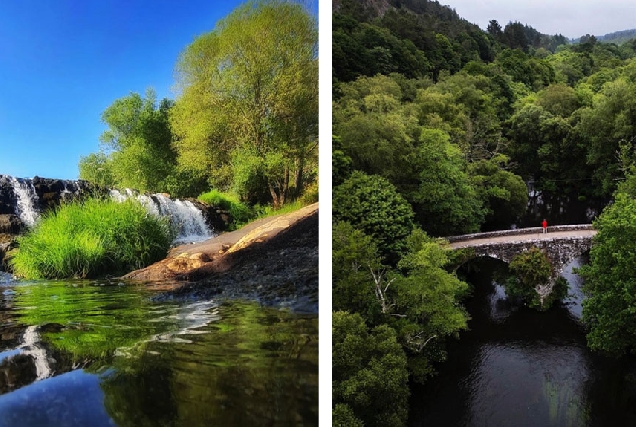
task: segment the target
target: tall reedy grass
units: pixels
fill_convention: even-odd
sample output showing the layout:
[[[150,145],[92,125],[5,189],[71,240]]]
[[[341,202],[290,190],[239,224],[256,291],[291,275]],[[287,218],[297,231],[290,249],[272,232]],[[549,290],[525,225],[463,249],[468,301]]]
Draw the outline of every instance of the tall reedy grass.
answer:
[[[18,239],[18,248],[11,253],[10,264],[15,275],[29,279],[60,278],[84,278],[118,274],[142,267],[165,257],[175,234],[167,220],[150,215],[140,203],[134,200],[129,200],[120,203],[112,200],[90,199],[82,202],[70,202],[44,215],[34,228]]]

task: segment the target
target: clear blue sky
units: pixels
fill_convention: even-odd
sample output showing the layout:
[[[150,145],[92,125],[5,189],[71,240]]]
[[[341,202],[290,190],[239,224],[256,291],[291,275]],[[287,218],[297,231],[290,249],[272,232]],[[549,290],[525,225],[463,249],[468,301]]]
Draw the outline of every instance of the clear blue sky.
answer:
[[[244,2],[237,0],[130,0],[24,0],[20,1],[0,1],[0,173],[21,177],[36,176],[76,180],[78,173],[77,164],[81,156],[98,150],[99,136],[105,129],[100,119],[102,112],[116,99],[135,91],[142,95],[149,86],[155,88],[158,100],[164,97],[175,98],[171,89],[174,83],[173,71],[178,55],[196,36],[212,30],[216,22]],[[317,11],[317,0],[310,8]]]

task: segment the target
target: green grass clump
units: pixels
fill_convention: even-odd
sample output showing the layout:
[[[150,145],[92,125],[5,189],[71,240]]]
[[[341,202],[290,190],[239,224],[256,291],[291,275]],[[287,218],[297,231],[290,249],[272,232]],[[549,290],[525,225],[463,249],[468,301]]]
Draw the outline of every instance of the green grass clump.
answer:
[[[175,234],[167,220],[150,215],[140,203],[134,200],[128,200],[122,203],[111,200],[90,199],[83,202],[74,202],[63,205],[58,209],[47,214],[26,234],[18,239],[19,247],[11,253],[10,264],[15,275],[28,279],[77,278],[86,278],[109,274],[117,274],[146,266],[165,257]]]
[[[238,196],[230,193],[225,193],[214,189],[206,193],[199,195],[197,199],[212,206],[216,206],[228,211],[233,220],[231,228],[236,229],[252,220],[255,215],[251,208],[239,200]]]

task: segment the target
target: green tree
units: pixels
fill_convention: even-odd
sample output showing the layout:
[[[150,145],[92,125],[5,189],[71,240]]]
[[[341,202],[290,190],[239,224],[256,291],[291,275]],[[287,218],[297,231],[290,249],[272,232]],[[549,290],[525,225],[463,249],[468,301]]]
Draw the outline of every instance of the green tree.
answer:
[[[487,212],[483,229],[497,229],[508,228],[525,212],[528,201],[528,192],[526,184],[521,177],[504,169],[508,162],[508,158],[500,154],[489,160],[480,160],[469,165],[468,172],[480,198],[483,202]]]
[[[109,156],[102,151],[100,151],[80,158],[79,165],[79,178],[108,188],[115,187],[117,184],[113,176],[112,166],[112,162]]]
[[[339,311],[332,314],[332,367],[334,418],[334,426],[364,425],[369,426],[405,426],[408,414],[408,376],[405,353],[396,339],[395,331],[386,325],[378,326],[369,331],[360,315]]]
[[[449,260],[446,250],[435,240],[419,229],[415,229],[407,240],[409,251],[399,262],[398,267],[404,274],[395,278],[389,297],[394,301],[389,322],[397,331],[399,340],[412,356],[409,360],[409,367],[416,380],[421,381],[434,373],[433,363],[445,360],[444,342],[447,337],[457,337],[458,332],[467,328],[468,315],[460,304],[461,300],[467,296],[469,291],[468,284],[458,279],[456,275],[445,270]]]
[[[152,192],[167,191],[166,179],[175,173],[176,163],[176,155],[171,146],[172,137],[168,120],[168,113],[174,103],[165,98],[157,105],[154,91],[150,88],[142,98],[137,92],[118,99],[102,113],[102,120],[109,128],[100,136],[101,148],[100,152],[81,158],[79,167],[80,171],[80,178],[108,186],[127,187]]]
[[[339,223],[333,228],[333,309],[359,313],[370,327],[386,324],[395,329],[399,341],[409,356],[409,369],[417,380],[422,380],[434,373],[433,362],[439,362],[445,359],[444,344],[447,337],[455,335],[467,326],[468,315],[458,302],[467,295],[468,285],[444,269],[449,261],[446,249],[419,229],[414,230],[407,240],[409,250],[398,264],[399,271],[392,271],[381,262],[373,239],[346,223]]]
[[[346,222],[339,222],[333,226],[332,271],[333,309],[337,311],[346,311],[359,313],[369,325],[379,325],[385,320],[382,316],[388,313],[392,302],[388,300],[386,285],[391,281],[393,276],[388,267],[382,264],[380,255],[373,238],[356,229],[350,224]]]
[[[595,221],[593,226],[599,231],[593,240],[589,264],[578,270],[585,279],[583,290],[587,297],[583,304],[583,319],[589,328],[587,338],[588,344],[592,349],[606,351],[618,355],[634,351],[636,346],[636,271],[636,199],[625,193],[620,192],[616,195],[614,204],[607,207]]]
[[[334,189],[333,196],[333,220],[338,221],[346,221],[373,238],[381,254],[391,262],[396,262],[405,247],[406,237],[410,234],[413,227],[413,211],[408,202],[398,193],[393,185],[384,178],[356,171],[342,184]]]
[[[428,233],[436,236],[468,233],[477,231],[484,220],[485,211],[476,191],[466,172],[466,165],[462,154],[458,147],[450,143],[448,135],[441,131],[432,129],[423,129],[421,136],[421,145],[417,153],[415,163],[420,171],[418,177],[419,183],[411,191],[403,190],[408,200],[412,201],[417,220]]]
[[[506,292],[509,296],[517,298],[527,302],[530,306],[537,307],[541,305],[540,297],[536,290],[536,286],[543,286],[547,284],[551,276],[552,268],[547,256],[539,249],[534,247],[527,251],[515,256],[511,262],[509,268],[511,275],[505,283]]]
[[[316,178],[307,173],[316,162],[318,110],[317,26],[314,18],[297,3],[274,0],[245,3],[218,23],[213,31],[199,37],[181,53],[177,65],[177,85],[181,92],[171,116],[171,123],[176,135],[175,147],[182,167],[204,174],[212,185],[225,191],[231,186],[245,198],[266,191],[275,206],[280,206],[291,196],[299,196],[306,182]]]

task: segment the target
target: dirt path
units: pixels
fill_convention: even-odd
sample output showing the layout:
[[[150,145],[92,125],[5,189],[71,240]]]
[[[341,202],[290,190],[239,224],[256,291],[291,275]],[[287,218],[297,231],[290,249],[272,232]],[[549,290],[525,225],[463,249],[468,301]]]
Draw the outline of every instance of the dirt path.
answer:
[[[571,231],[562,231],[543,233],[539,232],[539,233],[511,235],[470,240],[451,243],[450,247],[454,249],[478,246],[492,243],[505,242],[514,242],[533,241],[550,240],[569,237],[589,237],[594,236],[597,232],[597,230],[573,230]]]

